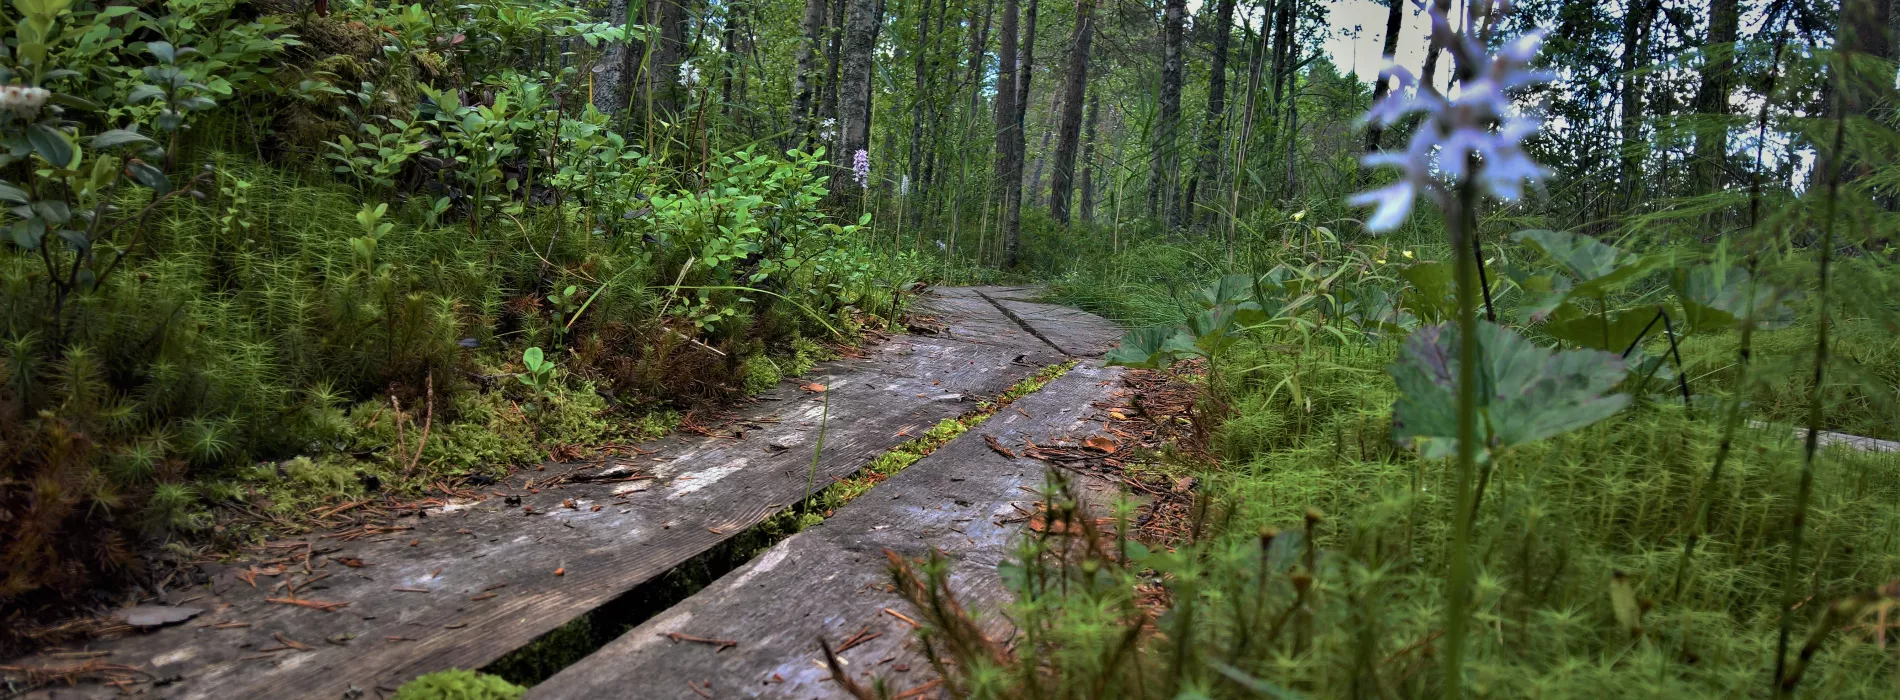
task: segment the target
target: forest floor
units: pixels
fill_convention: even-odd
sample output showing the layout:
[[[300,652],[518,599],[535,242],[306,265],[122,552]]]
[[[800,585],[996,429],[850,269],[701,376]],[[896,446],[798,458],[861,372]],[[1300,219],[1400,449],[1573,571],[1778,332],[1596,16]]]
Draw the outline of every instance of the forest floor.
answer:
[[[908,633],[916,623],[890,584],[888,552],[914,559],[936,549],[954,555],[953,580],[975,608],[993,608],[1007,597],[996,571],[1017,532],[1038,526],[1049,466],[1066,466],[1085,501],[1100,504],[1125,489],[1147,503],[1139,527],[1164,540],[1184,507],[1191,481],[1126,469],[1138,453],[1176,441],[1191,392],[1166,375],[1104,367],[1098,359],[1120,335],[1113,323],[1073,309],[1033,302],[1024,287],[935,289],[920,304],[909,335],[892,337],[657,442],[625,447],[594,462],[541,465],[492,484],[442,485],[433,498],[400,509],[364,506],[347,526],[258,546],[238,557],[200,564],[188,577],[89,624],[109,633],[0,665],[27,698],[104,697],[132,693],[161,697],[383,697],[416,676],[449,668],[486,669],[533,687],[531,697],[709,697],[838,695],[818,642],[828,639],[854,676],[925,695],[930,673]],[[848,506],[813,495],[828,488],[853,490]],[[885,459],[910,447],[910,461]]]

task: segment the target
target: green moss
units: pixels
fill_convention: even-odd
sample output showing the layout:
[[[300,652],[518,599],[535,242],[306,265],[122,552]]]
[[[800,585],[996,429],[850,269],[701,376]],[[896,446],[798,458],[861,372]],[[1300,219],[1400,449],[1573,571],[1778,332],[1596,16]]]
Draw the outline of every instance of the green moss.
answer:
[[[500,677],[466,670],[452,669],[423,675],[401,686],[394,695],[394,700],[513,700],[521,697],[527,690]]]
[[[741,385],[744,392],[749,395],[755,395],[773,388],[782,380],[784,375],[778,365],[769,357],[763,354],[747,357],[741,368]]]
[[[791,376],[802,376],[807,373],[819,362],[835,358],[836,354],[824,346],[804,337],[798,337],[792,341],[792,356],[784,363],[787,373]]]

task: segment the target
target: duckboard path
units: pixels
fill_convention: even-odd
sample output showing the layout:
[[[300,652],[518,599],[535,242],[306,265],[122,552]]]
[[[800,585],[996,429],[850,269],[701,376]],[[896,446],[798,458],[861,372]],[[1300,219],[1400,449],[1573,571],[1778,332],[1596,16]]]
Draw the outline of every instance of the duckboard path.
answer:
[[[892,590],[886,550],[913,560],[937,549],[950,557],[950,587],[967,610],[981,611],[993,638],[1008,636],[1008,626],[995,612],[1009,599],[997,569],[1026,523],[1035,515],[1046,477],[1044,463],[992,449],[990,441],[1020,455],[1028,445],[1075,444],[1100,433],[1107,420],[1094,405],[1114,405],[1122,371],[1086,362],[890,478],[825,521],[784,540],[743,566],[530,690],[530,699],[763,697],[778,698],[849,698],[828,669],[818,639],[826,639],[839,653],[845,672],[866,689],[880,678],[900,697],[929,696],[935,676],[912,635],[915,611]],[[1084,500],[1100,503],[1116,486],[1078,476],[1072,482]]]
[[[0,664],[33,669],[71,668],[76,659],[134,669],[139,680],[120,687],[86,683],[41,687],[28,698],[120,697],[129,692],[161,698],[346,698],[382,696],[417,675],[450,668],[480,668],[736,536],[804,498],[811,480],[823,485],[855,473],[878,456],[1052,364],[1105,353],[1121,332],[1100,317],[1028,300],[1034,291],[1020,286],[930,289],[916,305],[915,332],[866,348],[863,356],[822,363],[798,382],[786,382],[737,409],[727,426],[739,428],[737,437],[678,434],[640,446],[643,454],[525,470],[483,491],[485,496],[404,514],[385,524],[273,543],[255,556],[207,568],[208,584],[168,591],[158,602],[201,611],[181,624],[92,643]],[[941,530],[899,531],[942,524],[928,519],[890,524],[891,535],[918,538]],[[1022,459],[1009,473],[1040,484],[1041,467]],[[1067,387],[1103,371],[1087,365],[1056,384]],[[858,500],[875,503],[897,491],[887,482]],[[939,452],[970,453],[968,433]],[[660,697],[627,687],[609,696]],[[822,450],[812,459],[821,419],[825,425]],[[810,382],[828,387],[823,393],[806,390]],[[910,504],[932,496],[919,489]]]

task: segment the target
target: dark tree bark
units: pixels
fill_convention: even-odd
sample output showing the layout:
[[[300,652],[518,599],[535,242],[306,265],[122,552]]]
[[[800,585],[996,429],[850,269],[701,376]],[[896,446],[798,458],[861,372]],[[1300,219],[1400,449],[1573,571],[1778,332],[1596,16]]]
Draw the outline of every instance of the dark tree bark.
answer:
[[[720,113],[722,117],[730,118],[730,109],[733,102],[733,92],[739,66],[742,65],[738,48],[738,27],[742,21],[745,8],[744,2],[735,1],[727,6],[727,13],[721,35],[720,49],[723,53],[721,64],[721,86]]]
[[[1025,196],[1028,201],[1033,202],[1038,201],[1042,194],[1042,181],[1049,154],[1049,143],[1055,132],[1053,125],[1045,127],[1039,140],[1038,151],[1038,156],[1033,166],[1028,168],[1028,174],[1026,183]],[[1057,103],[1052,105],[1052,115],[1060,112],[1062,107],[1059,92],[1057,98]]]
[[[1002,16],[999,29],[998,66],[995,106],[996,132],[994,142],[996,157],[994,200],[999,208],[999,229],[1006,241],[1010,236],[1007,220],[1007,202],[1017,187],[1011,183],[1020,181],[1013,175],[1020,170],[1012,164],[1012,144],[1019,140],[1017,136],[1016,106],[1017,92],[1016,81],[1018,52],[1017,41],[1019,8],[1017,0],[1003,0]]]
[[[1085,140],[1081,156],[1083,167],[1078,181],[1079,197],[1078,216],[1083,223],[1093,223],[1095,205],[1094,190],[1096,153],[1098,138],[1099,110],[1099,92],[1090,92],[1086,121],[1084,126]]]
[[[845,32],[840,58],[841,68],[838,150],[831,161],[839,166],[833,170],[832,192],[842,192],[859,186],[852,178],[852,165],[857,152],[869,150],[869,103],[875,26],[878,18],[875,0],[848,0]]]
[[[1619,169],[1625,205],[1633,204],[1641,188],[1639,171],[1646,148],[1640,143],[1643,108],[1642,94],[1645,82],[1637,72],[1645,61],[1646,38],[1651,21],[1659,4],[1659,0],[1629,0],[1629,8],[1623,17],[1620,100],[1620,162]]]
[[[644,49],[642,42],[630,42],[623,44],[613,44],[603,51],[594,73],[591,95],[593,105],[604,114],[617,115],[624,113],[629,108],[630,92],[629,87],[636,79]],[[633,10],[630,0],[610,0],[606,9],[607,20],[617,26],[644,23],[644,18],[630,15]]]
[[[1034,63],[1035,30],[1038,16],[1038,0],[1030,0],[1024,11],[1021,61],[1016,68],[1016,86],[1013,108],[1013,123],[1009,131],[1011,156],[1010,161],[1011,170],[1006,180],[1007,190],[1003,223],[1004,268],[1014,268],[1020,263],[1020,221],[1023,190],[1022,181],[1026,157],[1024,125]]]
[[[1070,204],[1076,151],[1082,134],[1083,98],[1088,78],[1088,66],[1090,46],[1093,29],[1095,0],[1077,0],[1075,22],[1070,40],[1068,60],[1062,93],[1057,143],[1055,152],[1049,206],[1052,218],[1060,225],[1067,226],[1070,220]],[[1221,0],[1230,6],[1233,0]],[[1092,121],[1094,112],[1091,108],[1090,117]]]
[[[1705,53],[1698,89],[1693,102],[1693,110],[1707,119],[1723,118],[1730,113],[1729,102],[1732,94],[1734,61],[1733,46],[1738,37],[1738,0],[1712,0],[1709,5],[1709,32],[1703,47]],[[1710,124],[1697,130],[1694,147],[1693,179],[1695,193],[1708,193],[1722,189],[1722,170],[1727,150],[1727,124]]]
[[[1151,163],[1149,201],[1150,214],[1159,218],[1166,228],[1177,226],[1178,135],[1180,118],[1180,99],[1183,75],[1183,41],[1185,10],[1185,0],[1166,0],[1161,30],[1163,50],[1153,154],[1154,159]]]
[[[1219,0],[1213,29],[1212,50],[1208,82],[1208,99],[1197,173],[1187,189],[1185,203],[1186,219],[1190,221],[1203,219],[1195,209],[1197,195],[1203,186],[1211,189],[1218,180],[1220,143],[1226,128],[1226,100],[1227,68],[1232,19],[1235,9],[1235,0]]]
[[[1419,78],[1422,87],[1435,89],[1435,78],[1439,59],[1443,51],[1443,46],[1428,28],[1426,55]],[[1450,4],[1449,0],[1435,0],[1434,4],[1441,13],[1449,13]]]
[[[928,109],[926,105],[933,102],[928,95],[928,51],[931,11],[930,0],[922,0],[916,32],[914,70],[915,74],[910,142],[906,181],[911,189],[921,186],[924,156],[924,134]]]
[[[1406,0],[1385,0],[1389,6],[1385,28],[1386,33],[1383,42],[1382,56],[1388,64],[1394,59],[1402,27],[1403,8],[1407,4]],[[1383,127],[1375,123],[1368,126],[1367,151],[1379,151],[1382,147]],[[1376,103],[1384,99],[1389,93],[1390,81],[1381,75],[1377,80],[1373,92],[1372,101]]]
[[[827,0],[806,0],[802,22],[803,37],[796,55],[796,66],[793,90],[793,115],[794,129],[801,148],[810,149],[816,118],[814,99],[816,85],[815,64],[825,40]]]
[[[1298,0],[1292,0],[1293,11],[1289,17],[1292,21],[1288,31],[1292,38],[1288,47],[1286,83],[1288,87],[1287,98],[1287,124],[1284,141],[1285,173],[1285,195],[1288,199],[1298,196],[1299,180],[1296,165],[1296,155],[1298,143],[1298,72],[1300,47],[1298,41]]]
[[[658,28],[657,39],[653,46],[645,83],[646,97],[656,116],[662,119],[676,119],[683,102],[683,87],[680,81],[679,69],[686,56],[685,32],[688,18],[683,0],[648,0],[650,22]]]
[[[847,0],[831,0],[827,15],[827,76],[824,82],[819,114],[821,139],[827,147],[835,148],[838,135],[837,126],[841,48]],[[830,121],[830,135],[824,135],[825,128],[821,124]],[[834,163],[838,156],[832,153]]]
[[[1895,73],[1892,62],[1896,52],[1895,23],[1900,21],[1889,0],[1845,0],[1841,8],[1836,30],[1835,45],[1840,55],[1830,67],[1830,74],[1844,69],[1844,73],[1828,81],[1827,92],[1839,92],[1838,104],[1829,106],[1831,116],[1837,108],[1846,118],[1867,117],[1872,110],[1892,103],[1895,98]],[[1874,164],[1849,160],[1832,166],[1828,161],[1838,156],[1824,151],[1817,160],[1816,173],[1824,177],[1831,173],[1845,182],[1869,175]]]
[[[984,67],[987,61],[987,49],[996,0],[985,0],[981,28],[977,29],[974,13],[970,18],[971,34],[968,63],[969,113],[973,115],[979,108]]]

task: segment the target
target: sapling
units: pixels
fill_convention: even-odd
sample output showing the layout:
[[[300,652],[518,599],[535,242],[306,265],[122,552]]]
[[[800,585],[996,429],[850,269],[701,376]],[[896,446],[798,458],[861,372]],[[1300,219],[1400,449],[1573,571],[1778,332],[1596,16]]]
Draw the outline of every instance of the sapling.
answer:
[[[1468,549],[1471,536],[1472,482],[1478,458],[1479,326],[1475,311],[1475,258],[1476,210],[1483,195],[1506,201],[1521,199],[1526,182],[1540,179],[1545,171],[1522,150],[1522,141],[1540,128],[1540,117],[1517,110],[1509,95],[1512,91],[1548,79],[1530,68],[1544,34],[1536,29],[1505,43],[1495,56],[1487,51],[1494,28],[1491,13],[1508,9],[1484,0],[1474,0],[1456,30],[1447,16],[1448,3],[1434,3],[1428,8],[1432,29],[1431,46],[1444,48],[1453,60],[1460,89],[1455,96],[1443,95],[1399,65],[1382,71],[1380,80],[1397,79],[1399,88],[1371,107],[1365,120],[1386,128],[1412,114],[1423,116],[1404,152],[1368,154],[1366,166],[1398,168],[1402,176],[1390,185],[1351,197],[1350,204],[1377,206],[1366,227],[1375,232],[1391,231],[1403,222],[1420,196],[1433,201],[1441,209],[1453,246],[1457,305],[1456,436],[1457,487],[1447,612],[1445,670],[1441,685],[1445,698],[1461,698],[1471,575]]]

